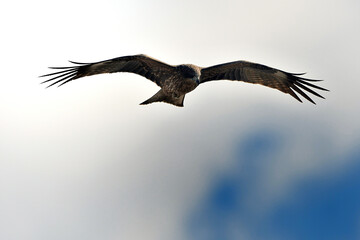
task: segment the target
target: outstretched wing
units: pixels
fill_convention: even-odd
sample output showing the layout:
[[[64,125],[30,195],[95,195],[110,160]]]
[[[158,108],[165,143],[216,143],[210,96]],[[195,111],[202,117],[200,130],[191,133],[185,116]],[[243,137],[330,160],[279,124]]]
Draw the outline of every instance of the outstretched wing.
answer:
[[[94,63],[84,63],[70,62],[77,65],[70,67],[51,67],[51,69],[56,69],[61,71],[47,74],[40,77],[52,77],[42,83],[52,82],[48,87],[52,86],[59,83],[58,87],[71,81],[82,77],[105,73],[126,72],[135,73],[145,77],[156,83],[157,85],[162,86],[162,82],[167,78],[173,74],[174,67],[165,63],[159,61],[149,57],[145,55],[136,55],[132,56],[126,56],[98,62]]]
[[[237,61],[218,65],[202,69],[200,81],[202,83],[215,80],[234,80],[247,82],[257,84],[259,84],[279,90],[292,96],[299,101],[302,102],[300,98],[294,92],[298,93],[309,101],[315,104],[315,102],[304,92],[308,92],[318,97],[325,98],[310,88],[320,89],[318,90],[329,91],[308,82],[316,82],[322,80],[313,80],[299,77],[304,74],[295,74],[286,72],[259,64],[243,61]]]

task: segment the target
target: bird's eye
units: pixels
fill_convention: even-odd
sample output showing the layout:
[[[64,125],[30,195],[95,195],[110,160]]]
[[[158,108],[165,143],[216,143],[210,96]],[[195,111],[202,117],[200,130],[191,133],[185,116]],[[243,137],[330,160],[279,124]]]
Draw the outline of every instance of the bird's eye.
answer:
[[[186,73],[185,71],[185,77],[188,78],[192,78],[196,77],[196,76],[195,72],[191,71],[187,71]]]

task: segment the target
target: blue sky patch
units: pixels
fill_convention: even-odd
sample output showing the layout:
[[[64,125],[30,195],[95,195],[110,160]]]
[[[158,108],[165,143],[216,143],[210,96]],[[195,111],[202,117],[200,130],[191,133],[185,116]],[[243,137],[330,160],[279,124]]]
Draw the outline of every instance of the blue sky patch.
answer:
[[[246,160],[242,166],[237,169],[232,169],[228,175],[222,176],[218,179],[202,202],[191,217],[189,223],[189,235],[195,239],[239,239],[239,235],[234,234],[238,223],[239,232],[244,231],[249,239],[317,239],[335,239],[359,239],[360,213],[360,161],[360,152],[356,151],[346,156],[334,156],[338,158],[347,158],[346,162],[354,164],[340,169],[336,172],[309,177],[296,184],[294,189],[280,201],[273,204],[265,216],[260,217],[246,207],[243,200],[244,196],[250,193],[252,188],[257,188],[256,180],[262,173],[266,161],[276,158],[281,150],[282,136],[270,131],[256,133],[248,137],[240,146],[237,151],[237,157]]]

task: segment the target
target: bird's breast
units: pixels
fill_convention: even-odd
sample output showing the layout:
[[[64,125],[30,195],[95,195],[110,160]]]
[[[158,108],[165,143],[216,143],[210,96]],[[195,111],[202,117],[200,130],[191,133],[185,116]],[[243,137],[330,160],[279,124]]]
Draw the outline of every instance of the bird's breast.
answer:
[[[169,93],[179,95],[183,95],[193,90],[197,87],[198,84],[193,80],[188,78],[171,78],[167,80],[164,83],[163,87],[162,87],[164,91]]]

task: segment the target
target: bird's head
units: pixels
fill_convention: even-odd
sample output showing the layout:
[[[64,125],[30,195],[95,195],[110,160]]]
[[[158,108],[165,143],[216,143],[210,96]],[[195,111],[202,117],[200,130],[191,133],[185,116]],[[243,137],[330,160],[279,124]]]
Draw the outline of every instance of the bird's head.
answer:
[[[180,72],[184,78],[193,80],[198,86],[200,83],[200,68],[194,65],[188,64],[180,65],[176,67],[180,70]]]

